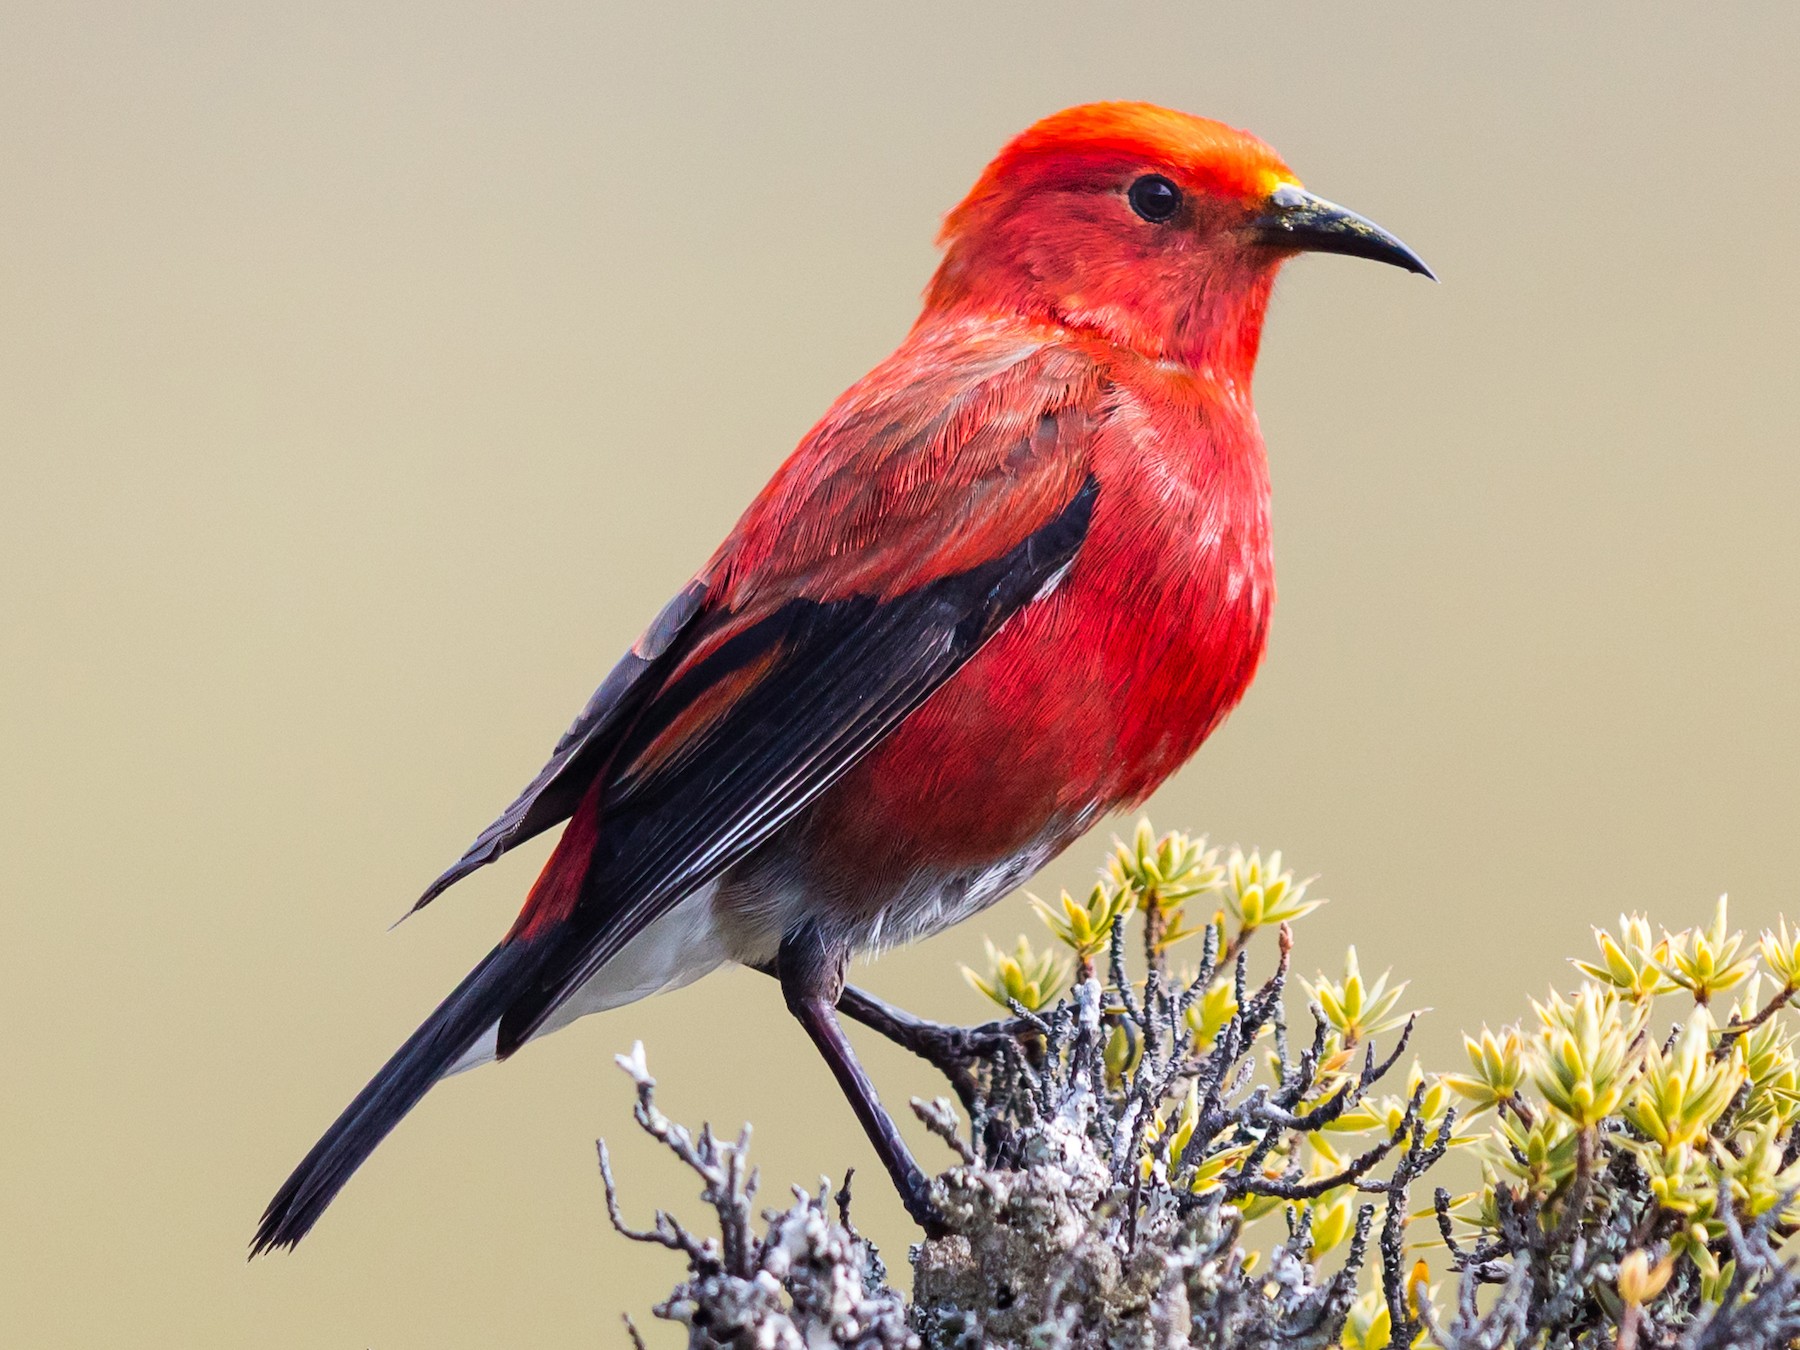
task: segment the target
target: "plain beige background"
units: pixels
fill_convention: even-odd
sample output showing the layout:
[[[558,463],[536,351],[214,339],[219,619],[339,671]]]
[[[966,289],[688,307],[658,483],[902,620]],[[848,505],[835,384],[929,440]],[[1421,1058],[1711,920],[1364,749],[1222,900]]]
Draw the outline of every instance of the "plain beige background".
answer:
[[[1302,259],[1277,294],[1257,392],[1275,475],[1281,599],[1265,671],[1238,716],[1154,804],[1155,819],[1285,849],[1333,901],[1300,934],[1308,969],[1357,940],[1367,964],[1411,975],[1429,1059],[1448,1065],[1460,1025],[1510,1019],[1621,906],[1687,923],[1729,888],[1746,923],[1796,905],[1792,840],[1800,794],[1796,381],[1800,272],[1800,12],[1790,5],[866,5],[14,4],[0,8],[0,1027],[0,1342],[9,1347],[451,1347],[620,1345],[619,1310],[645,1311],[679,1273],[672,1258],[618,1240],[605,1226],[591,1140],[618,1137],[629,1210],[691,1197],[689,1185],[631,1137],[613,1053],[641,1037],[680,1117],[754,1122],[769,1193],[873,1158],[768,982],[738,973],[596,1020],[435,1093],[375,1157],[299,1253],[246,1265],[243,1246],[270,1191],[375,1066],[504,927],[543,850],[488,871],[391,935],[385,926],[518,788],[618,652],[697,563],[824,404],[900,338],[931,265],[934,225],[1006,136],[1048,110],[1095,97],[1146,97],[1255,128],[1316,188],[1398,231],[1441,271],[1441,287],[1350,259]],[[868,983],[932,1014],[980,1016],[956,966],[1027,920],[1021,901],[867,972]],[[860,1208],[900,1268],[907,1228],[872,1174]],[[931,1078],[873,1046],[874,1071],[896,1102]],[[1078,883],[1101,839],[1040,881]]]

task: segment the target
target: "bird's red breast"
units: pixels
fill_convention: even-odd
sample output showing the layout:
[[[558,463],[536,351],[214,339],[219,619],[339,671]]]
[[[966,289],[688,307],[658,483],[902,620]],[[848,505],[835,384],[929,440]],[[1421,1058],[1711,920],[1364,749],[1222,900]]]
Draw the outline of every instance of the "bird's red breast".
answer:
[[[1024,611],[822,799],[807,823],[811,854],[834,872],[831,891],[875,899],[918,870],[948,873],[1010,856],[1065,823],[1075,829],[1101,814],[1142,799],[1188,758],[1246,691],[1263,649],[1273,597],[1267,466],[1247,388],[1062,331],[999,323],[980,335],[984,346],[1009,335],[1022,367],[1047,363],[1086,370],[1075,404],[1085,431],[1078,462],[1100,485],[1093,518],[1083,550],[1053,593]],[[968,344],[952,323],[948,334],[926,327],[878,374],[906,382],[911,362],[929,358],[938,343]],[[1032,516],[991,524],[1002,533],[1030,528]]]

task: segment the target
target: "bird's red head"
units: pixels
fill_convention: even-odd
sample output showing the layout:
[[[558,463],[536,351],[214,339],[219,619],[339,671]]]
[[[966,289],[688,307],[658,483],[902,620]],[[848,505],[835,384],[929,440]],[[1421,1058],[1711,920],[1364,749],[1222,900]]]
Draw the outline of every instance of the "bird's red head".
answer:
[[[1097,334],[1151,358],[1247,376],[1254,361],[1267,299],[1281,262],[1304,250],[1355,253],[1430,274],[1406,246],[1362,218],[1306,193],[1280,157],[1262,140],[1218,122],[1143,103],[1107,102],[1068,108],[1033,125],[1003,148],[966,197],[946,218],[940,238],[946,254],[927,292],[927,316],[975,310],[1026,313]]]

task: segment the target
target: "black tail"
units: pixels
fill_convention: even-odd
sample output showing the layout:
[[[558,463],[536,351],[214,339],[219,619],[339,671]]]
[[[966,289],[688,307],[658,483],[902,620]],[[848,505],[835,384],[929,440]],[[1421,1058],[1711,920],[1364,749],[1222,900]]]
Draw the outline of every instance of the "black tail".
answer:
[[[496,946],[420,1026],[336,1120],[289,1177],[266,1208],[251,1247],[252,1257],[272,1248],[292,1247],[308,1232],[353,1173],[406,1114],[445,1073],[494,1024],[518,991],[515,976],[532,951],[529,943]]]

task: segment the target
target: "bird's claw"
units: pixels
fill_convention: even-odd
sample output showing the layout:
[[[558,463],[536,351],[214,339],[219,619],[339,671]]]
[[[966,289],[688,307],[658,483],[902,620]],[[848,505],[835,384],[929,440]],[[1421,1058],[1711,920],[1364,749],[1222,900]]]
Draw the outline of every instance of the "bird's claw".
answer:
[[[916,1172],[898,1185],[901,1200],[907,1213],[920,1228],[928,1239],[935,1240],[949,1236],[951,1230],[946,1216],[931,1198],[929,1181],[922,1172]]]

